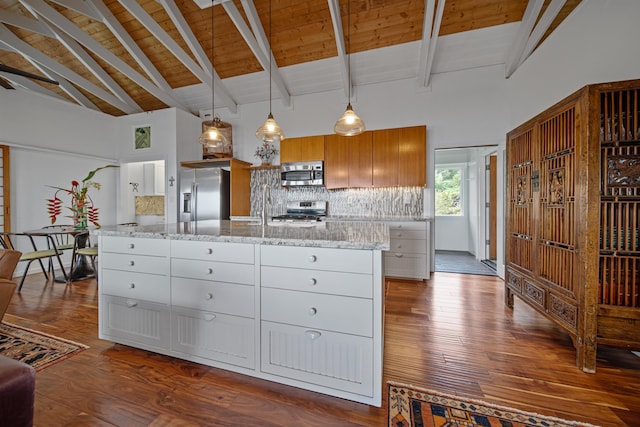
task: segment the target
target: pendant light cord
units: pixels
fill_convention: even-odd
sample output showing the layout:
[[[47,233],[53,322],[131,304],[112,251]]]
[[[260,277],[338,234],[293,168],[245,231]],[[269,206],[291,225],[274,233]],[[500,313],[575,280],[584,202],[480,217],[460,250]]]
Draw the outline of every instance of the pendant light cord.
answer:
[[[268,51],[269,55],[269,104],[270,116],[272,112],[272,80],[271,76],[272,70],[271,71],[272,64],[273,50],[271,45],[272,41],[272,4],[271,0],[269,0],[269,47]]]
[[[212,54],[211,60],[212,90],[212,110],[211,115],[212,125],[214,120],[215,92],[215,78],[214,55],[214,0],[212,0],[211,4],[212,16],[211,20],[212,24],[212,37],[211,35],[212,44],[211,48]]]
[[[351,94],[351,89],[352,81],[351,83],[350,58],[351,54],[350,35],[351,28],[350,19],[351,16],[350,7],[351,0],[348,0],[348,34],[347,38],[348,46],[348,75],[349,79],[348,84],[348,102],[350,106]]]

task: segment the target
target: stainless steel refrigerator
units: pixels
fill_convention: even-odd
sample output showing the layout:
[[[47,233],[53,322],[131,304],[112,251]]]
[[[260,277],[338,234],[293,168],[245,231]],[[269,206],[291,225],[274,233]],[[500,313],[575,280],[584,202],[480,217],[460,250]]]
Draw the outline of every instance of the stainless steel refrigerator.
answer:
[[[230,211],[230,182],[229,171],[219,168],[196,168],[192,169],[182,169],[180,172],[180,186],[179,213],[180,221],[220,220],[229,219]]]

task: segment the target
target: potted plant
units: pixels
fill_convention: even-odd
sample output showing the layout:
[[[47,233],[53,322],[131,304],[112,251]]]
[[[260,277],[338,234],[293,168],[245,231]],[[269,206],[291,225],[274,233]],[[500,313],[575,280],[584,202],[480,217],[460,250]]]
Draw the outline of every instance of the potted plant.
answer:
[[[263,143],[259,145],[256,149],[254,156],[261,160],[261,164],[266,165],[270,165],[274,156],[278,153],[278,149],[274,145],[267,142],[263,142]]]

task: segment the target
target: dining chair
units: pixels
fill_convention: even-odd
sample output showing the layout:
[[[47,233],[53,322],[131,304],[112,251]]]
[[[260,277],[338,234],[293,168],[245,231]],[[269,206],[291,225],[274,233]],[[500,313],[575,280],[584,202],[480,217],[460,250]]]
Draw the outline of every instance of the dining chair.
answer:
[[[82,258],[89,258],[97,283],[98,277],[98,272],[96,262],[98,255],[98,245],[92,245],[89,231],[85,231],[74,235],[74,245],[71,263],[70,277],[73,277],[74,272],[78,265],[82,262]]]
[[[73,230],[73,225],[51,225],[42,227],[42,229],[51,235],[51,240],[47,240],[48,249],[52,249],[50,241],[54,240],[56,249],[61,252],[72,251],[74,247],[74,242],[73,233],[68,232],[68,230]],[[53,271],[53,263],[51,257],[49,260],[49,271]]]
[[[62,252],[57,249],[55,241],[52,237],[45,232],[39,233],[25,233],[3,232],[0,235],[0,245],[5,249],[21,250],[22,254],[18,262],[26,262],[27,264],[18,287],[18,293],[20,293],[30,266],[35,261],[37,260],[46,279],[48,282],[50,269],[45,267],[43,260],[50,260],[56,258],[66,282],[68,279],[61,257]],[[42,248],[46,247],[46,249],[39,249],[38,245]],[[53,270],[50,275],[53,277]]]
[[[3,317],[16,289],[17,285],[13,279],[13,274],[22,254],[21,252],[9,249],[0,249],[0,321],[2,321]]]

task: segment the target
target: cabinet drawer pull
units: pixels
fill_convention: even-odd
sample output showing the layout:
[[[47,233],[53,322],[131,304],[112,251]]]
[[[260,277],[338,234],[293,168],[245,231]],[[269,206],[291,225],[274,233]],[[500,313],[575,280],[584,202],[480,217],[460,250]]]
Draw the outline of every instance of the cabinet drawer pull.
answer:
[[[308,330],[306,332],[305,330],[305,335],[312,340],[314,340],[320,337],[321,336],[321,332],[318,331]]]
[[[311,316],[315,316],[317,313],[317,309],[314,307],[313,307],[309,309],[308,314]]]
[[[213,270],[212,268],[208,268],[207,273],[208,274],[210,275],[213,274]]]
[[[129,245],[129,249],[133,249],[135,248],[135,244],[134,243],[130,243]]]
[[[213,294],[211,293],[207,293],[205,296],[205,300],[212,300],[213,298]]]
[[[130,261],[130,266],[135,266],[135,261],[133,260]]]
[[[314,278],[310,278],[308,282],[310,286],[315,286],[317,284],[317,280]]]
[[[135,283],[130,283],[129,287],[130,289],[134,289],[135,287]]]
[[[403,257],[403,253],[398,252],[394,254],[396,255],[394,256],[399,257]]]
[[[401,249],[402,247],[401,243],[400,245],[399,243],[396,247],[398,248],[396,249]]]
[[[211,321],[215,319],[216,317],[216,315],[211,313],[208,313],[203,315],[205,321]]]
[[[129,308],[132,308],[137,306],[139,304],[135,301],[127,301],[127,303],[126,303]]]
[[[212,253],[213,255],[213,250],[212,248],[208,248],[207,250],[207,254],[211,255]]]
[[[312,263],[317,261],[317,256],[313,255],[312,255],[310,256],[309,256],[308,260],[311,264]]]

